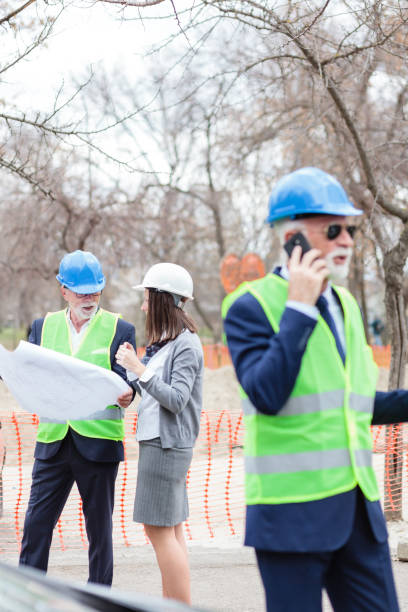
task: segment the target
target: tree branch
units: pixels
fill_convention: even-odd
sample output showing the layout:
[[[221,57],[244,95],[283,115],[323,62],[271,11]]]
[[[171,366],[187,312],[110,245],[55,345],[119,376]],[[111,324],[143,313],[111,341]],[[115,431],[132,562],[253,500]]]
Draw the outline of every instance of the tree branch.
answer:
[[[37,1],[35,0],[28,0],[26,3],[19,8],[15,10],[11,13],[0,19],[0,25],[1,25],[6,22],[7,22],[30,5]]]
[[[32,186],[40,191],[43,195],[52,200],[55,200],[55,196],[53,194],[51,190],[48,190],[43,187],[38,180],[36,180],[30,175],[26,172],[22,166],[18,166],[0,157],[0,166],[16,174],[22,178]]]
[[[47,38],[50,34],[54,26],[55,20],[53,22],[47,21],[39,34],[35,40],[28,47],[11,62],[0,69],[0,74],[5,72],[14,66],[20,61],[26,57],[34,50],[42,44]]]
[[[408,212],[386,201],[377,186],[368,156],[353,120],[342,98],[333,81],[324,69],[321,63],[316,58],[311,51],[291,30],[286,24],[284,28],[286,34],[296,45],[300,49],[322,81],[333,101],[340,115],[344,121],[348,129],[359,155],[360,161],[366,177],[367,187],[373,196],[374,200],[380,205],[383,210],[400,219],[405,223],[408,222]]]
[[[129,6],[132,7],[142,7],[140,8],[157,5],[165,1],[166,0],[146,0],[142,1],[130,0],[98,0],[99,2],[115,4],[121,5],[125,7]]]

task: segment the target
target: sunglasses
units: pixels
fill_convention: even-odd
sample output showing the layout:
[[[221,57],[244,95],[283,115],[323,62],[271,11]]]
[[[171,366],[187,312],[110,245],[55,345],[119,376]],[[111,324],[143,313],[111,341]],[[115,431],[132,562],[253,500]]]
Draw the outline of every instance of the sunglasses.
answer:
[[[82,294],[77,293],[73,292],[76,297],[80,299],[85,298],[94,297],[98,297],[101,295],[101,291],[98,292]]]
[[[328,240],[334,240],[339,236],[343,229],[347,229],[346,230],[352,239],[355,235],[356,229],[356,225],[351,225],[345,226],[341,224],[330,224],[325,231]]]

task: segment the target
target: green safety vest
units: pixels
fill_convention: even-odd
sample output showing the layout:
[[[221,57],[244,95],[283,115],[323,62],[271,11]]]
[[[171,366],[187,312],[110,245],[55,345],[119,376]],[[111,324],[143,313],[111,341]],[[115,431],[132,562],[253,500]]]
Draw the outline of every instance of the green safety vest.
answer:
[[[69,327],[66,310],[46,314],[42,329],[41,346],[66,354],[107,369],[111,369],[110,354],[110,348],[116,332],[117,322],[120,315],[99,309],[91,321],[79,347],[75,353],[73,352]],[[91,415],[90,419],[69,421],[45,418],[40,418],[37,436],[37,441],[46,443],[50,443],[64,438],[69,426],[78,433],[87,437],[108,439],[118,441],[122,440],[124,436],[124,410],[116,406],[107,406],[107,407]]]
[[[358,485],[369,500],[379,500],[379,492],[372,464],[372,439],[370,427],[376,386],[377,370],[370,347],[367,345],[359,307],[350,293],[344,288],[334,287],[343,307],[347,352],[345,365],[341,359],[332,334],[323,318],[319,316],[315,328],[308,341],[296,382],[286,403],[276,415],[266,415],[258,411],[241,388],[245,428],[245,487],[247,504],[275,504],[313,501],[344,492]],[[243,284],[227,297],[222,309],[224,318],[233,302],[241,295],[248,292],[260,303],[275,333],[279,332],[279,323],[287,302],[288,282],[276,275],[269,274],[264,278]]]

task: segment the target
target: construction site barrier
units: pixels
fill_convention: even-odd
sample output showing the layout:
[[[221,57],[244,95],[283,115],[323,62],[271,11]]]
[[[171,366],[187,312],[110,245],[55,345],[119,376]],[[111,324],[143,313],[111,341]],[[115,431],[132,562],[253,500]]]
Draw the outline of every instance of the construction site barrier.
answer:
[[[244,506],[243,497],[243,469],[242,452],[243,434],[241,413],[232,414],[227,410],[214,412],[203,410],[201,421],[201,432],[195,447],[193,460],[187,477],[190,517],[185,524],[186,540],[202,541],[241,535]],[[3,434],[6,447],[6,458],[2,473],[3,487],[3,513],[0,519],[0,553],[18,551],[20,544],[31,483],[31,473],[33,462],[33,452],[38,421],[37,417],[24,412],[14,412],[8,415],[1,416]],[[136,409],[127,409],[125,421],[125,461],[121,462],[117,479],[114,516],[114,543],[128,546],[147,543],[142,525],[132,522],[137,470],[138,446],[135,438],[137,415]],[[53,546],[63,550],[87,546],[87,538],[79,493],[75,484],[54,532]]]
[[[190,516],[184,525],[187,541],[200,543],[242,540],[245,506],[244,502],[243,443],[243,418],[237,393],[236,409],[205,409],[202,413],[200,434],[195,447],[192,464],[187,477],[187,484],[190,508]],[[30,489],[34,447],[38,420],[36,416],[17,410],[10,412],[3,410],[0,416],[6,452],[1,484],[0,553],[19,553],[25,513]],[[126,410],[125,425],[125,461],[121,463],[116,484],[116,492],[114,516],[114,543],[128,547],[144,544],[148,541],[141,525],[133,522],[132,517],[136,483],[138,447],[135,437],[137,421],[137,410],[132,406]],[[407,430],[405,425],[373,427],[374,465],[381,492],[386,491],[385,508],[396,512],[404,508],[408,457],[406,452]],[[75,484],[55,530],[52,547],[62,551],[88,547],[80,497]],[[205,347],[207,367],[214,367],[227,360],[225,346]],[[401,479],[397,482],[394,477],[396,464],[399,468]]]
[[[371,347],[373,352],[373,356],[376,363],[379,367],[389,368],[391,360],[391,348],[389,345],[385,346],[373,345]]]

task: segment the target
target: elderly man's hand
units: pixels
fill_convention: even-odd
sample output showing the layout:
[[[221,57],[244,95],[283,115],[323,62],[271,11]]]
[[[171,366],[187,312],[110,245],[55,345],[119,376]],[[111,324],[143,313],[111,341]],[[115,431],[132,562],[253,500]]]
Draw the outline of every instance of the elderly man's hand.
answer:
[[[288,263],[289,273],[289,277],[288,300],[292,300],[312,305],[315,305],[317,299],[326,286],[329,273],[325,259],[321,258],[321,251],[313,248],[302,256],[302,251],[300,246],[296,246]]]
[[[129,390],[124,393],[117,398],[117,404],[122,408],[127,408],[130,404],[132,402],[133,396],[133,390],[129,386]]]

